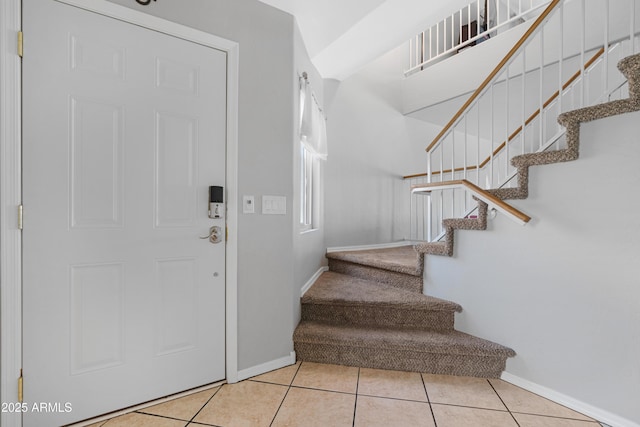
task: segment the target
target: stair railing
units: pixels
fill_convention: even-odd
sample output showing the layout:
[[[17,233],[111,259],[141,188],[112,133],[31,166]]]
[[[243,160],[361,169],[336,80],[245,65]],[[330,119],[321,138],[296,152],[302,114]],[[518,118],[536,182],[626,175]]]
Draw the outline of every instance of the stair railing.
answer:
[[[486,190],[514,186],[515,169],[509,162],[517,155],[565,147],[564,130],[557,122],[557,116],[563,112],[627,96],[623,76],[614,68],[620,59],[638,52],[638,16],[640,0],[553,0],[506,56],[465,103],[427,148],[427,173],[405,177],[410,185],[464,179]],[[435,241],[443,236],[442,219],[471,216],[475,204],[469,192],[459,189],[431,191],[429,197],[411,195],[411,239]]]
[[[549,2],[549,0],[510,0],[505,3],[499,0],[475,0],[409,40],[409,67],[405,72],[406,77],[440,60],[484,41],[496,35],[503,30],[509,29],[535,17]]]
[[[492,208],[506,215],[518,224],[523,225],[530,221],[530,217],[519,210],[506,203],[502,200],[468,181],[464,180],[459,180],[413,185],[411,191],[415,194],[420,193],[427,194],[435,191],[447,189],[464,189],[472,196],[484,202]]]

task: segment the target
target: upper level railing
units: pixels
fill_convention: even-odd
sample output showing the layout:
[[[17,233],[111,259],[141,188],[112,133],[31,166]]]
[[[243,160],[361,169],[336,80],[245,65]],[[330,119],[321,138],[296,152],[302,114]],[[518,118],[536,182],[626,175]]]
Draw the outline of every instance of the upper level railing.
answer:
[[[515,187],[515,170],[510,160],[517,155],[565,147],[564,130],[556,121],[559,113],[629,96],[624,77],[615,67],[620,59],[638,52],[640,42],[637,37],[640,20],[640,0],[554,0],[532,25],[521,39],[427,147],[427,173],[405,177],[409,186],[420,184],[464,179],[484,189]],[[441,222],[443,218],[472,216],[474,203],[469,193],[456,190],[441,190],[428,197],[412,196],[411,237],[417,240],[437,240],[442,236]]]
[[[450,56],[470,46],[478,44],[503,31],[533,18],[548,4],[550,0],[505,0],[476,0],[424,31],[417,35],[409,41],[409,67],[405,72],[405,77],[421,70],[440,59]]]

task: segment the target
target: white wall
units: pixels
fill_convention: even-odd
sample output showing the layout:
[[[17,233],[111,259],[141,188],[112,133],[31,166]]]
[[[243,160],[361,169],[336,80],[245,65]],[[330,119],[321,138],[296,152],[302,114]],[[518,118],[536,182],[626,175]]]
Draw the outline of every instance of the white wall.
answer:
[[[294,24],[292,16],[255,0],[184,0],[179,2],[163,1],[153,2],[148,6],[141,6],[131,0],[110,0],[110,1],[170,20],[238,42],[240,59],[239,92],[239,156],[238,175],[239,195],[254,195],[256,199],[256,214],[243,214],[240,206],[238,240],[238,369],[243,370],[274,360],[289,356],[293,349],[292,338],[293,327],[291,318],[294,310],[291,294],[294,287],[293,250],[293,166],[292,133],[294,118],[293,97],[295,76],[293,62]],[[261,195],[287,196],[287,215],[261,215]]]
[[[424,149],[437,133],[440,127],[404,116],[400,112],[402,103],[400,85],[403,71],[401,67],[404,48],[400,47],[379,59],[357,74],[341,82],[331,80],[325,81],[325,103],[328,113],[329,156],[326,167],[325,195],[326,201],[326,242],[329,247],[391,242],[408,237],[409,205],[408,193],[400,177],[426,170],[426,155]]]
[[[522,227],[501,216],[489,223],[488,231],[457,231],[454,257],[426,257],[425,293],[461,303],[464,310],[456,319],[456,328],[512,347],[519,354],[508,362],[507,372],[638,423],[640,416],[640,295],[638,260],[640,256],[640,224],[637,219],[640,208],[640,199],[629,196],[637,193],[640,177],[637,161],[640,153],[637,137],[640,132],[640,112],[582,124],[580,157],[577,161],[531,168],[529,199],[512,203],[533,217],[532,223]]]
[[[471,93],[481,84],[529,27],[530,23],[520,25],[502,34],[498,37],[494,37],[474,47],[453,56],[444,61],[431,65],[424,70],[411,75],[402,84],[403,104],[402,111],[406,114],[441,103],[457,96]],[[399,67],[409,61],[398,62]],[[453,86],[451,82],[457,82]]]

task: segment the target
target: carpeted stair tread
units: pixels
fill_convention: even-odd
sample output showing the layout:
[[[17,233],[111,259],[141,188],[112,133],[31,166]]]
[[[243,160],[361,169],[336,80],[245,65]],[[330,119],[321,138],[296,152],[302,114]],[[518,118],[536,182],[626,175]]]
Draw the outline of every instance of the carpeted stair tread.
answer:
[[[453,256],[453,247],[451,244],[447,244],[447,242],[427,242],[425,243],[420,243],[416,245],[416,249],[422,253],[430,255]],[[444,237],[452,236],[451,232]]]
[[[417,353],[425,353],[449,355],[463,355],[483,357],[512,357],[516,354],[514,350],[496,343],[454,330],[445,332],[397,328],[370,328],[359,326],[339,325],[330,325],[318,322],[305,321],[300,323],[294,333],[294,343],[335,345],[351,347],[369,348],[375,351],[388,349],[400,351],[409,351]]]
[[[356,264],[392,271],[409,275],[421,277],[423,270],[423,259],[421,254],[416,251],[411,245],[380,249],[376,249],[330,252],[326,254],[327,258],[332,259],[350,262]]]
[[[305,294],[301,300],[302,304],[307,304],[353,306],[369,306],[380,307],[391,306],[402,309],[461,312],[461,306],[452,302],[375,282],[330,271],[322,274],[315,283]]]

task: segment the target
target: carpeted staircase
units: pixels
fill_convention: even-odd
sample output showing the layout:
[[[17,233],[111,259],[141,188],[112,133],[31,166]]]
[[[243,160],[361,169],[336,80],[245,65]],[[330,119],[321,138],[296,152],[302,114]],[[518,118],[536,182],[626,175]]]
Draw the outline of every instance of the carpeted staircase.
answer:
[[[330,271],[323,274],[302,298],[302,319],[294,333],[294,346],[299,360],[375,368],[482,377],[499,377],[504,369],[507,358],[515,356],[515,351],[500,345],[454,330],[454,312],[461,312],[461,307],[454,303],[422,295],[424,254],[453,256],[455,230],[486,230],[487,204],[478,200],[478,218],[457,218],[444,220],[445,236],[444,241],[384,249],[327,253]],[[558,120],[566,129],[567,149],[515,156],[511,162],[518,170],[518,188],[488,190],[499,199],[525,199],[528,195],[528,168],[532,166],[576,160],[579,154],[580,123],[619,114],[640,110],[640,54],[623,59],[618,65],[619,70],[628,78],[630,98],[572,111],[560,115]]]
[[[462,310],[458,304],[422,294],[423,256],[410,245],[395,248],[327,253],[329,268],[302,297],[302,319],[294,334],[295,351],[299,360],[364,367],[480,377],[499,377],[505,367],[506,359],[516,354],[512,349],[454,330],[454,314]]]
[[[518,186],[514,188],[493,189],[487,191],[502,200],[517,199],[524,199],[528,198],[529,170],[530,166],[558,163],[576,160],[579,156],[580,128],[580,123],[640,110],[640,53],[623,59],[618,64],[618,69],[628,79],[629,98],[608,102],[563,113],[558,118],[558,122],[566,128],[567,149],[526,154],[513,157],[510,162],[517,170],[517,178]],[[453,256],[454,234],[456,229],[463,230],[467,229],[486,230],[486,219],[487,205],[482,202],[478,201],[478,220],[466,219],[445,219],[443,223],[445,231],[444,241],[416,244],[416,250],[424,254]],[[479,221],[480,217],[484,217],[484,221]]]

